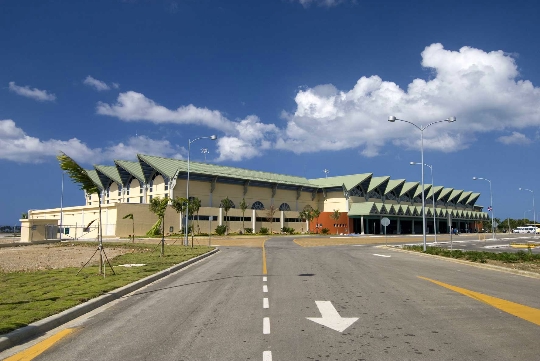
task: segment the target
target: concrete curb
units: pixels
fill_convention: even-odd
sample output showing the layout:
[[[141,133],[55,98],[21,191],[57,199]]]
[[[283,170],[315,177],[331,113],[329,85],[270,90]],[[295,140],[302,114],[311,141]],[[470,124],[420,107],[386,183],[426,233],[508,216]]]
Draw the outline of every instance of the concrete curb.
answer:
[[[527,271],[508,268],[495,265],[484,264],[480,263],[475,263],[471,261],[463,260],[441,256],[429,254],[406,250],[390,246],[386,246],[382,245],[377,247],[383,248],[394,251],[412,254],[424,257],[428,257],[440,259],[445,260],[451,262],[467,265],[478,268],[488,269],[506,273],[509,273],[532,278],[540,279],[540,274],[535,273]]]
[[[181,263],[137,281],[117,289],[57,314],[38,321],[9,333],[0,337],[0,352],[21,344],[36,336],[41,335],[84,314],[96,309],[110,302],[118,299],[128,294],[153,282],[169,275],[198,261],[216,253],[220,250],[217,248],[209,252]]]

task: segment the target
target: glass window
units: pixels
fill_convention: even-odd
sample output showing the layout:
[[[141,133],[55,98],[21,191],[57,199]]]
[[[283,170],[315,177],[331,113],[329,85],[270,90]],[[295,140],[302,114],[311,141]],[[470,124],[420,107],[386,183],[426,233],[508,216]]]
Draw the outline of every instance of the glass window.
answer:
[[[258,210],[264,210],[265,208],[262,202],[258,201],[257,201],[255,202],[254,202],[251,208],[251,209]]]

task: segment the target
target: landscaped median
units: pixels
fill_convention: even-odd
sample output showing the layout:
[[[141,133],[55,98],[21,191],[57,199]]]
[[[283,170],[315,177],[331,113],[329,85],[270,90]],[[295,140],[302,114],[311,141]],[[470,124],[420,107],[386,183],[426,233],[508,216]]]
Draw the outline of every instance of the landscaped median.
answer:
[[[425,252],[423,252],[423,247],[418,245],[406,245],[402,247],[404,250],[420,252],[428,254],[450,258],[472,262],[478,262],[484,264],[488,264],[515,270],[527,271],[540,274],[540,254],[535,254],[531,252],[517,251],[519,252],[498,252],[474,251],[450,250],[440,247],[427,247]]]
[[[121,243],[121,244],[105,244],[105,252],[121,254],[109,260],[114,270],[115,276],[106,263],[106,278],[99,274],[98,266],[95,261],[99,260],[99,251],[93,258],[93,262],[79,271],[80,267],[70,267],[30,271],[8,271],[4,269],[0,272],[0,335],[15,330],[52,315],[54,315],[102,295],[106,295],[117,289],[148,277],[165,270],[174,271],[178,266],[171,268],[176,265],[202,255],[207,254],[214,248],[205,246],[188,247],[177,245],[166,245],[165,250],[165,255],[160,257],[159,248],[155,244]],[[84,247],[97,248],[96,243],[87,243],[71,242],[52,245],[47,248],[52,253],[60,253],[67,250],[77,251],[84,250]],[[23,253],[25,247],[19,247]],[[126,288],[126,292],[133,291]],[[17,257],[14,251],[12,256]]]

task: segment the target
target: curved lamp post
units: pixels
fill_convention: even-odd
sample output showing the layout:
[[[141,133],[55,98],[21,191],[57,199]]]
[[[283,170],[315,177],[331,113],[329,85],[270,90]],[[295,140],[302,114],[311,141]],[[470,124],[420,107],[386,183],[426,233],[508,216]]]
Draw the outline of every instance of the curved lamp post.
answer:
[[[394,116],[389,116],[388,121],[390,122],[394,122],[397,120],[408,123],[412,125],[418,129],[421,133],[421,164],[424,164],[423,147],[423,131],[433,124],[441,123],[446,121],[451,123],[456,121],[456,117],[451,117],[447,119],[438,121],[432,122],[425,126],[420,127],[413,123],[405,120],[399,119]],[[422,208],[423,230],[422,229],[423,236],[423,250],[426,251],[426,230],[425,207],[424,182],[424,167],[421,167],[422,171],[421,173],[422,193]]]
[[[490,203],[492,223],[492,238],[495,239],[494,226],[494,215],[492,197],[492,188],[491,181],[488,179],[480,177],[473,177],[473,180],[484,180],[488,182],[489,182],[490,188]]]
[[[534,193],[533,191],[529,189],[519,187],[520,192],[522,190],[528,191],[532,193],[533,201],[533,222],[536,226],[536,217],[535,208]],[[536,236],[536,232],[534,232],[534,234],[533,238],[537,237]]]
[[[218,136],[214,135],[212,135],[208,137],[199,137],[192,140],[188,140],[188,149],[187,172],[186,195],[187,203],[186,207],[185,224],[185,239],[184,244],[186,247],[189,243],[188,238],[188,226],[189,204],[189,190],[190,168],[190,147],[192,143],[200,139],[207,139],[216,140]]]
[[[435,205],[434,190],[433,171],[433,167],[432,165],[424,164],[424,166],[429,167],[431,172],[432,184],[432,188],[433,210],[434,232],[434,242],[437,243],[437,235],[436,216],[436,210]],[[420,165],[423,163],[411,162],[409,163],[412,165]]]

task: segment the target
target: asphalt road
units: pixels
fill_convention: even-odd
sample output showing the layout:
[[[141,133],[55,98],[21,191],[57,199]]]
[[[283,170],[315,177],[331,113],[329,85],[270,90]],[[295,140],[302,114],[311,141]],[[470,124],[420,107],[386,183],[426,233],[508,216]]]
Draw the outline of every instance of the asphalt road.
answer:
[[[422,277],[515,303],[508,306],[503,301],[498,304],[515,311],[521,304],[533,308],[540,312],[540,280],[471,266],[421,255],[382,249],[371,246],[300,247],[287,237],[266,241],[267,275],[263,274],[263,251],[259,248],[222,248],[218,254],[143,289],[89,318],[79,320],[76,331],[61,340],[34,360],[262,360],[266,361],[321,360],[538,360],[540,353],[540,326],[492,306],[489,301],[481,301],[434,283]],[[307,318],[321,318],[321,311],[326,314],[325,320],[339,321],[341,317],[357,319],[341,333]]]

